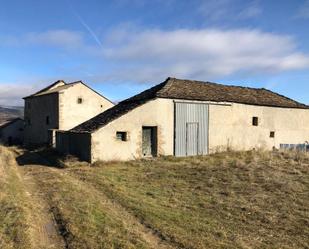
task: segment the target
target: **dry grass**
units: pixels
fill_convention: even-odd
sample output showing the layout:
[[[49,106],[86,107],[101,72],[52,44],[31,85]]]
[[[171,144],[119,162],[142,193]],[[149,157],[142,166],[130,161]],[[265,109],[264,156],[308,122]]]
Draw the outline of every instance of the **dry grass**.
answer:
[[[147,229],[140,224],[137,220],[124,209],[112,201],[103,194],[97,191],[88,184],[85,184],[81,181],[68,175],[64,169],[57,167],[51,167],[51,162],[45,158],[53,160],[55,155],[51,152],[39,150],[35,152],[23,151],[16,159],[22,167],[17,171],[21,171],[24,178],[19,180],[24,183],[31,196],[31,202],[29,206],[33,207],[31,214],[22,220],[25,225],[25,229],[13,222],[7,222],[4,226],[10,230],[24,231],[28,231],[31,224],[28,217],[36,220],[40,219],[36,215],[39,209],[40,203],[47,203],[46,208],[51,211],[56,221],[58,230],[62,236],[65,245],[58,247],[53,247],[56,242],[51,245],[47,246],[42,234],[36,234],[32,231],[25,236],[20,243],[12,243],[11,247],[8,246],[3,248],[75,248],[107,249],[114,248],[123,248],[127,249],[134,248],[169,248]],[[10,159],[16,170],[14,158],[9,151],[5,150],[10,155]],[[4,245],[8,245],[10,239],[2,240]],[[68,158],[66,161],[72,163],[76,160]],[[24,192],[24,189],[18,188],[18,194]],[[14,189],[13,185],[8,185],[7,189]],[[1,210],[0,215],[6,216],[6,213]],[[42,157],[42,155],[49,155],[53,158],[47,157]],[[21,207],[20,202],[15,205]],[[42,237],[37,241],[38,235]],[[27,203],[26,197],[23,202]],[[38,214],[46,215],[43,212]],[[46,246],[41,247],[42,243]],[[3,188],[0,193],[4,192]]]
[[[163,238],[177,247],[190,248],[309,248],[309,159],[308,154],[296,153],[273,153],[261,152],[246,152],[238,153],[234,152],[222,153],[204,157],[180,158],[167,157],[152,161],[140,161],[121,163],[96,164],[94,168],[76,168],[68,170],[74,175],[87,182],[119,203],[155,231]]]
[[[31,154],[26,151],[19,158],[19,163],[24,162],[23,171],[27,177],[27,182],[33,182],[33,188],[39,190],[38,194],[51,210],[66,244],[66,248],[244,248],[309,248],[309,154],[274,152],[226,152],[203,157],[181,158],[165,157],[154,160],[145,160],[126,162],[97,163],[93,165],[82,164],[74,158],[61,158],[61,164],[58,157],[51,151],[37,151]],[[29,213],[30,202],[25,195],[25,186],[20,178],[13,154],[4,148],[0,147],[0,191],[0,221],[4,220],[0,225],[0,248],[31,248],[28,220],[35,215]]]
[[[0,248],[6,249],[11,248],[31,248],[29,229],[29,215],[28,202],[25,190],[16,166],[15,158],[12,152],[8,150],[4,147],[0,145],[0,222]]]
[[[51,208],[61,233],[66,243],[66,248],[90,248],[94,249],[98,248],[102,249],[119,248],[155,248],[149,246],[147,242],[136,231],[135,225],[123,214],[115,211],[118,208],[102,194],[77,179],[71,177],[64,172],[64,170],[51,168],[40,166],[27,167],[28,175],[32,173],[32,177]]]

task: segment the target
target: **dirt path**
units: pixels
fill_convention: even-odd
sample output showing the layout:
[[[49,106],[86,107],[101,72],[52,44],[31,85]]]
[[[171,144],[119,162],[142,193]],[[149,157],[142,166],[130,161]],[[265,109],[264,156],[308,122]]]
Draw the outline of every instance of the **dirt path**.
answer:
[[[58,231],[57,225],[51,212],[50,213],[50,208],[44,198],[44,193],[41,192],[39,187],[36,184],[34,179],[32,175],[28,172],[29,168],[20,170],[23,172],[23,177],[28,194],[32,200],[34,204],[34,221],[33,219],[34,231],[36,235],[34,239],[34,243],[37,248],[65,248],[65,244],[61,236]]]
[[[73,186],[80,186],[84,190],[97,196],[100,201],[101,206],[107,210],[112,215],[120,218],[126,228],[147,242],[150,248],[156,249],[160,248],[164,249],[175,248],[166,241],[162,240],[158,234],[150,228],[147,227],[138,220],[135,216],[130,213],[122,206],[112,200],[103,193],[99,191],[90,184],[82,181],[68,173],[67,171],[42,165],[39,163],[48,164],[48,161],[37,154],[32,154],[30,160],[32,163],[37,162],[34,164],[30,164],[26,163],[26,166],[20,167],[25,182],[29,190],[29,194],[37,204],[38,228],[40,236],[39,241],[44,247],[38,247],[41,248],[65,248],[64,240],[57,233],[57,226],[55,223],[53,216],[50,211],[50,207],[47,203],[46,196],[49,193],[44,193],[37,180],[35,179],[42,174],[46,174],[59,179],[63,178]],[[46,245],[50,245],[50,247],[46,247]],[[18,152],[22,154],[24,152]],[[27,158],[29,161],[29,156]]]
[[[66,248],[64,241],[58,230],[58,228],[52,213],[51,214],[50,208],[45,199],[44,195],[41,191],[34,178],[31,171],[35,171],[37,166],[31,165],[17,167],[18,168],[24,183],[26,189],[26,193],[31,201],[32,211],[31,229],[32,241],[34,248],[45,249],[57,249]],[[18,156],[23,152],[15,150]]]
[[[53,168],[48,168],[45,166],[41,166],[35,165],[36,169],[32,170],[39,171],[53,175],[53,177],[63,178],[73,186],[80,187],[86,192],[96,196],[100,201],[100,205],[112,215],[120,218],[125,228],[129,230],[147,242],[150,248],[156,249],[160,248],[165,249],[174,248],[165,241],[160,238],[153,230],[147,227],[143,224],[135,217],[131,214],[123,207],[110,199],[103,193],[99,191],[89,184],[82,181],[72,176],[66,171]],[[39,177],[39,174],[36,176]]]
[[[94,194],[100,199],[103,206],[111,213],[115,216],[120,217],[123,222],[125,227],[129,230],[134,231],[134,233],[138,235],[149,244],[150,248],[156,249],[160,248],[165,249],[169,249],[176,248],[168,243],[168,242],[161,239],[159,235],[156,234],[156,232],[142,224],[138,219],[124,208],[124,207],[112,200],[102,192],[98,190],[90,184],[82,181],[74,177],[67,172],[63,174],[65,174],[66,179],[69,179],[72,184],[82,186],[89,191]],[[59,170],[54,172],[59,174]]]

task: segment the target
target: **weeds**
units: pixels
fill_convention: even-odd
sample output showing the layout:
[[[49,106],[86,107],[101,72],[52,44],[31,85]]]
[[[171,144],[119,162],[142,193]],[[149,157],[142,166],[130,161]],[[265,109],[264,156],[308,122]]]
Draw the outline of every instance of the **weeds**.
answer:
[[[170,248],[190,248],[194,249],[211,248],[309,248],[309,197],[309,154],[277,151],[272,152],[260,151],[236,152],[232,151],[205,156],[182,158],[164,157],[153,160],[141,160],[126,162],[98,162],[88,167],[73,157],[60,158],[52,151],[42,151],[26,152],[19,157],[26,162],[23,169],[33,179],[36,187],[50,207],[57,222],[58,228],[65,240],[67,248],[162,248],[162,246]],[[13,154],[0,146],[0,221],[0,248],[31,248],[29,233],[29,209],[22,180],[19,176]]]
[[[24,187],[17,171],[16,164],[13,153],[8,150],[4,147],[0,145],[0,222],[0,248],[6,249],[7,248],[31,248],[29,232],[29,211],[27,207],[28,203]]]
[[[96,168],[70,169],[71,173],[79,177],[121,204],[148,226],[177,247],[194,248],[307,248],[309,241],[308,216],[309,198],[305,196],[309,189],[309,162],[307,154],[291,152],[270,152],[260,151],[238,152],[231,151],[224,153],[217,153],[209,156],[182,158],[165,157],[145,163],[144,161],[103,164],[97,163]]]

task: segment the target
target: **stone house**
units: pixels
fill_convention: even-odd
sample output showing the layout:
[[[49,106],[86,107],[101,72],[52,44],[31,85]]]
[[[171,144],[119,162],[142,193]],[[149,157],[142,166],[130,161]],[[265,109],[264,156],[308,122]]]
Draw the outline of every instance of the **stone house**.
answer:
[[[106,110],[114,106],[112,102],[89,87],[81,81],[69,83],[60,80],[41,90],[36,93],[24,98],[25,102],[25,109],[24,113],[25,125],[25,132],[24,141],[25,145],[33,145],[54,144],[54,132],[59,129],[64,130],[68,130]]]
[[[269,149],[278,148],[285,144],[303,144],[309,140],[309,106],[263,88],[259,89],[246,87],[232,86],[206,82],[168,78],[164,82],[123,101],[89,120],[67,131],[57,131],[57,148],[60,152],[74,154],[85,160],[92,162],[100,160],[106,161],[111,160],[130,160],[138,158],[165,155],[184,156],[201,155],[229,149],[240,150],[250,150],[254,148],[262,148]]]
[[[24,130],[24,121],[20,118],[15,118],[5,122],[5,123],[0,126],[0,141],[2,144],[11,145],[21,144],[23,142]]]

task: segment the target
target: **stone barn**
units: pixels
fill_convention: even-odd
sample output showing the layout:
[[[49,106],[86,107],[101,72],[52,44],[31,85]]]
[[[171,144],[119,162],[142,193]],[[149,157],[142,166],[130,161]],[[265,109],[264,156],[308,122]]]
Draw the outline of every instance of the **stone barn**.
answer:
[[[25,125],[25,145],[33,145],[54,144],[55,130],[68,130],[108,109],[114,105],[112,102],[89,87],[80,81],[69,83],[60,80],[41,90],[36,93],[24,98],[25,102],[25,109],[24,113]]]
[[[106,161],[111,160],[130,160],[145,157],[154,157],[162,155],[186,156],[201,155],[229,149],[238,150],[250,150],[254,148],[262,148],[270,150],[274,148],[279,148],[283,144],[303,144],[309,140],[309,106],[263,88],[259,89],[246,87],[232,86],[206,82],[168,78],[166,81],[128,99],[107,110],[66,132],[57,132],[57,149],[64,153],[74,154],[85,160],[92,162],[100,160]]]
[[[0,142],[3,144],[11,146],[10,145],[22,144],[24,135],[24,121],[20,118],[17,118],[9,120],[0,126]]]

